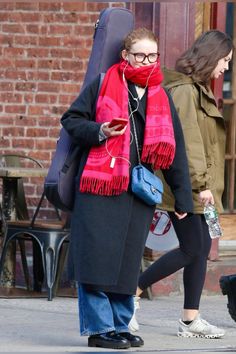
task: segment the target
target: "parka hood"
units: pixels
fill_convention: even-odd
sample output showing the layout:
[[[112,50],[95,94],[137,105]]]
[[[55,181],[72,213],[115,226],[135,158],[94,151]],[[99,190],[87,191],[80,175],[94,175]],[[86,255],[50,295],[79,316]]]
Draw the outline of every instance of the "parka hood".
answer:
[[[168,89],[170,89],[176,86],[178,86],[186,84],[192,84],[193,82],[192,78],[184,74],[171,69],[168,69],[164,67],[163,70],[164,78],[163,85]]]

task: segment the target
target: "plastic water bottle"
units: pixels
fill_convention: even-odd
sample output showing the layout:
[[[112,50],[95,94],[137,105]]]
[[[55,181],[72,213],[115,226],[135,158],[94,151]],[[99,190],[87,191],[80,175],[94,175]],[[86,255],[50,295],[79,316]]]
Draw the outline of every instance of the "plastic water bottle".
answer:
[[[208,205],[204,207],[204,214],[207,225],[208,223],[210,237],[213,239],[218,237],[222,236],[222,230],[219,221],[218,214],[214,206],[215,205],[209,204]]]

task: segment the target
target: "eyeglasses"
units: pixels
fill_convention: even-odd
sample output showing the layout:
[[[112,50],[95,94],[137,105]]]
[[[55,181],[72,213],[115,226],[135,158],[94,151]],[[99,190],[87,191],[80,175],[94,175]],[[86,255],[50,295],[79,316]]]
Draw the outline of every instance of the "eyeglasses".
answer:
[[[139,63],[143,63],[147,57],[147,60],[148,58],[149,63],[153,63],[156,62],[160,55],[160,53],[159,52],[155,53],[150,53],[147,55],[144,53],[134,53],[130,52],[128,53],[133,55],[136,62]]]

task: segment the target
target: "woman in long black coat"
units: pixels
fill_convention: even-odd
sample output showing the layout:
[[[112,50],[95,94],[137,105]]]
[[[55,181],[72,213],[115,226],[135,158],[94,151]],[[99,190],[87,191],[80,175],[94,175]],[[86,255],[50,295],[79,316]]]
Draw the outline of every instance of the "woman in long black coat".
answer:
[[[141,260],[155,207],[148,205],[132,193],[130,185],[132,168],[138,164],[138,159],[134,136],[134,128],[131,119],[125,127],[117,125],[110,127],[110,121],[115,117],[121,117],[121,113],[117,115],[116,107],[110,103],[103,106],[103,97],[116,100],[117,106],[127,95],[127,101],[122,101],[123,116],[129,118],[132,110],[143,165],[151,171],[159,164],[175,197],[175,209],[179,218],[185,217],[187,212],[192,212],[192,197],[183,136],[179,120],[170,96],[160,86],[162,77],[159,64],[156,39],[152,32],[142,29],[138,29],[129,35],[125,42],[125,48],[122,52],[123,60],[111,68],[106,74],[99,92],[99,77],[86,87],[62,118],[62,125],[72,137],[74,142],[79,144],[83,152],[76,182],[76,195],[71,224],[71,248],[76,278],[79,284],[79,296],[80,330],[82,335],[89,335],[88,345],[118,349],[144,345],[140,337],[131,335],[128,330],[128,325],[133,313],[133,295],[136,290]],[[148,133],[153,127],[149,122],[154,110],[158,111],[159,107],[156,102],[150,110],[151,102],[149,92],[154,92],[154,99],[160,99],[159,104],[165,104],[161,114],[163,119],[161,138],[170,150],[165,153],[169,161],[166,165],[161,162],[149,163],[150,159],[143,157]],[[119,183],[107,183],[103,181],[103,176],[116,173],[121,165]],[[153,145],[156,150],[149,155],[157,162],[159,148]],[[138,80],[140,71],[143,71],[146,85],[142,85]],[[109,166],[101,165],[98,156],[109,160]],[[163,138],[163,130],[169,134],[168,128],[173,136],[168,137],[168,143]],[[159,130],[158,123],[154,122],[155,133]],[[163,116],[169,111],[170,122]],[[118,149],[121,149],[118,155],[116,150],[118,141]],[[154,139],[150,134],[149,139]]]

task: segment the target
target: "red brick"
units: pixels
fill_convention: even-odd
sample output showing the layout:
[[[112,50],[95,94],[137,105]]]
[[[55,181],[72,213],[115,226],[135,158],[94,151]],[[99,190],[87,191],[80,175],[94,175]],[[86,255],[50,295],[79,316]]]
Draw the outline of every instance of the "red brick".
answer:
[[[79,59],[79,58],[76,60],[62,60],[61,64],[61,68],[65,70],[69,70],[73,71],[80,70],[83,68],[83,64],[82,63]]]
[[[56,143],[56,142],[49,139],[48,140],[44,139],[45,140],[35,140],[35,149],[42,150],[46,150],[55,149]]]
[[[75,12],[80,12],[85,11],[85,3],[83,2],[63,2],[63,7],[64,11]]]
[[[11,12],[13,13],[9,13],[7,18],[9,22],[16,22],[20,23],[25,22],[31,23],[32,22],[39,22],[40,20],[40,15],[39,13],[25,12]]]
[[[124,2],[112,2],[111,5],[111,7],[125,7],[125,6]]]
[[[62,21],[65,23],[77,23],[78,21],[78,13],[72,12],[70,13],[66,13],[62,15]]]
[[[6,104],[5,108],[5,112],[8,113],[12,113],[25,114],[26,112],[26,108],[28,108],[24,105],[13,105],[7,106]]]
[[[16,68],[36,68],[36,61],[32,59],[17,59],[16,58],[15,63]],[[1,64],[0,62],[0,66],[1,68]]]
[[[10,146],[10,141],[11,143],[10,139],[6,138],[8,139],[1,137],[0,140],[0,146],[1,150],[3,148],[9,148]]]
[[[75,26],[74,31],[75,35],[79,35],[82,36],[86,35],[87,36],[92,36],[93,38],[94,30],[94,25],[88,24],[90,25],[82,26],[81,25]]]
[[[64,83],[65,84],[61,84],[62,92],[76,94],[76,92],[79,92],[79,85],[74,84]]]
[[[60,130],[61,128],[59,127],[57,128],[53,128],[49,129],[49,133],[48,136],[52,138],[56,138],[56,140],[59,136]]]
[[[1,93],[0,94],[0,100],[1,102],[16,103],[21,103],[22,101],[22,96],[21,94],[17,94],[13,92],[3,92]]]
[[[65,105],[69,107],[69,105],[73,102],[76,97],[76,95],[72,96],[73,95],[60,95],[59,98],[59,103]]]
[[[25,33],[25,27],[23,25],[19,24],[2,24],[2,32],[9,33],[23,33],[21,34]]]
[[[59,59],[55,58],[51,59],[42,59],[38,60],[38,68],[41,69],[60,70],[61,68],[61,61]]]
[[[60,89],[60,85],[59,87],[58,83],[39,83],[38,86],[38,92],[58,92]]]
[[[23,71],[16,70],[12,69],[9,69],[5,71],[5,78],[8,79],[13,80],[11,79],[20,80],[26,80],[26,73]]]
[[[40,30],[39,26],[34,24],[27,24],[26,27],[26,31],[27,33],[38,34]]]
[[[0,10],[13,10],[14,8],[14,3],[12,2],[13,3],[9,2],[0,2]]]
[[[0,91],[12,91],[14,86],[15,85],[11,82],[1,82],[0,80]]]
[[[16,124],[19,126],[35,126],[35,118],[30,117],[27,115],[28,116],[20,115],[16,117]]]
[[[109,2],[101,2],[103,3],[95,2],[89,2],[85,3],[87,4],[87,11],[90,12],[95,12],[95,11],[99,12],[104,9],[108,7],[109,7]]]
[[[17,82],[15,87],[17,91],[35,91],[37,86],[37,84],[33,82]]]
[[[23,37],[19,35],[18,36],[14,36],[14,40],[15,46],[36,46],[38,43],[38,38],[35,36],[25,36]]]
[[[15,148],[32,149],[36,148],[35,147],[34,140],[32,139],[26,139],[16,138],[12,140],[12,147]]]
[[[72,72],[67,72],[60,71],[56,72],[52,72],[51,76],[51,80],[60,81],[72,81],[77,82],[82,80],[84,75],[80,73]]]
[[[89,24],[91,25],[89,21],[90,21],[90,17],[88,13],[87,12],[85,13],[80,13],[78,16],[78,23],[85,25],[85,24]]]
[[[58,12],[60,11],[62,7],[62,3],[60,2],[48,2],[44,1],[46,2],[39,2],[39,10],[42,11],[56,11],[54,12],[58,11]]]
[[[0,127],[3,126],[13,125],[14,123],[14,117],[8,116],[10,115],[4,116],[2,113],[0,120],[1,124]]]
[[[4,137],[7,136],[23,136],[24,134],[24,128],[22,127],[23,128],[15,127],[7,127],[2,129],[2,133]]]
[[[28,71],[27,74],[27,80],[34,81],[49,81],[50,79],[50,72],[46,71]]]
[[[2,46],[6,46],[5,45],[9,46],[13,46],[14,38],[12,35],[1,34],[0,37],[0,42]]]
[[[46,129],[41,128],[37,127],[33,128],[27,128],[26,131],[26,137],[47,137],[48,135],[48,130]]]
[[[64,17],[64,13],[56,12],[41,12],[41,18],[42,24],[63,23],[61,24],[66,23],[63,21]]]
[[[72,28],[73,30],[72,26],[64,25],[58,25],[54,24],[56,25],[50,25],[49,27],[49,31],[50,35],[55,35],[59,36],[57,35],[62,34],[64,35],[67,34],[71,34],[72,32]]]
[[[4,56],[12,58],[23,57],[25,54],[25,49],[23,48],[17,48],[10,47],[6,48],[3,48],[3,52]]]
[[[43,117],[44,118],[39,118],[39,124],[42,128],[42,126],[47,127],[58,127],[60,124],[60,118],[58,117],[50,117],[50,119]]]
[[[11,60],[7,58],[4,58],[0,59],[0,68],[7,68],[14,67],[14,62]]]
[[[34,2],[30,1],[31,2],[16,2],[15,5],[15,9],[18,10],[22,10],[37,11],[39,7],[38,2]]]
[[[67,58],[71,59],[72,57],[72,50],[70,49],[56,48],[54,48],[50,50],[50,53],[52,57],[57,58]]]
[[[33,105],[29,106],[28,110],[28,114],[29,116],[36,115],[48,115],[50,113],[51,107],[38,105]]]
[[[24,93],[23,98],[25,104],[28,104],[34,102],[34,95],[30,93]]]
[[[57,100],[57,95],[39,94],[38,93],[35,97],[35,102],[38,103],[44,103],[42,104],[48,103],[52,103],[54,104]]]
[[[43,162],[44,167],[46,167],[46,165],[51,158],[50,157],[50,152],[46,151],[32,151],[31,154],[32,157],[42,162]]]
[[[39,41],[39,46],[51,47],[52,46],[60,46],[63,42],[63,38],[61,37],[43,37],[41,38],[40,36]]]
[[[49,53],[49,49],[43,48],[27,48],[27,56],[30,57],[37,58],[41,57],[43,58],[48,57]]]
[[[55,106],[55,104],[52,108],[52,113],[58,115],[62,116],[61,115],[65,112],[65,107],[63,106]]]

